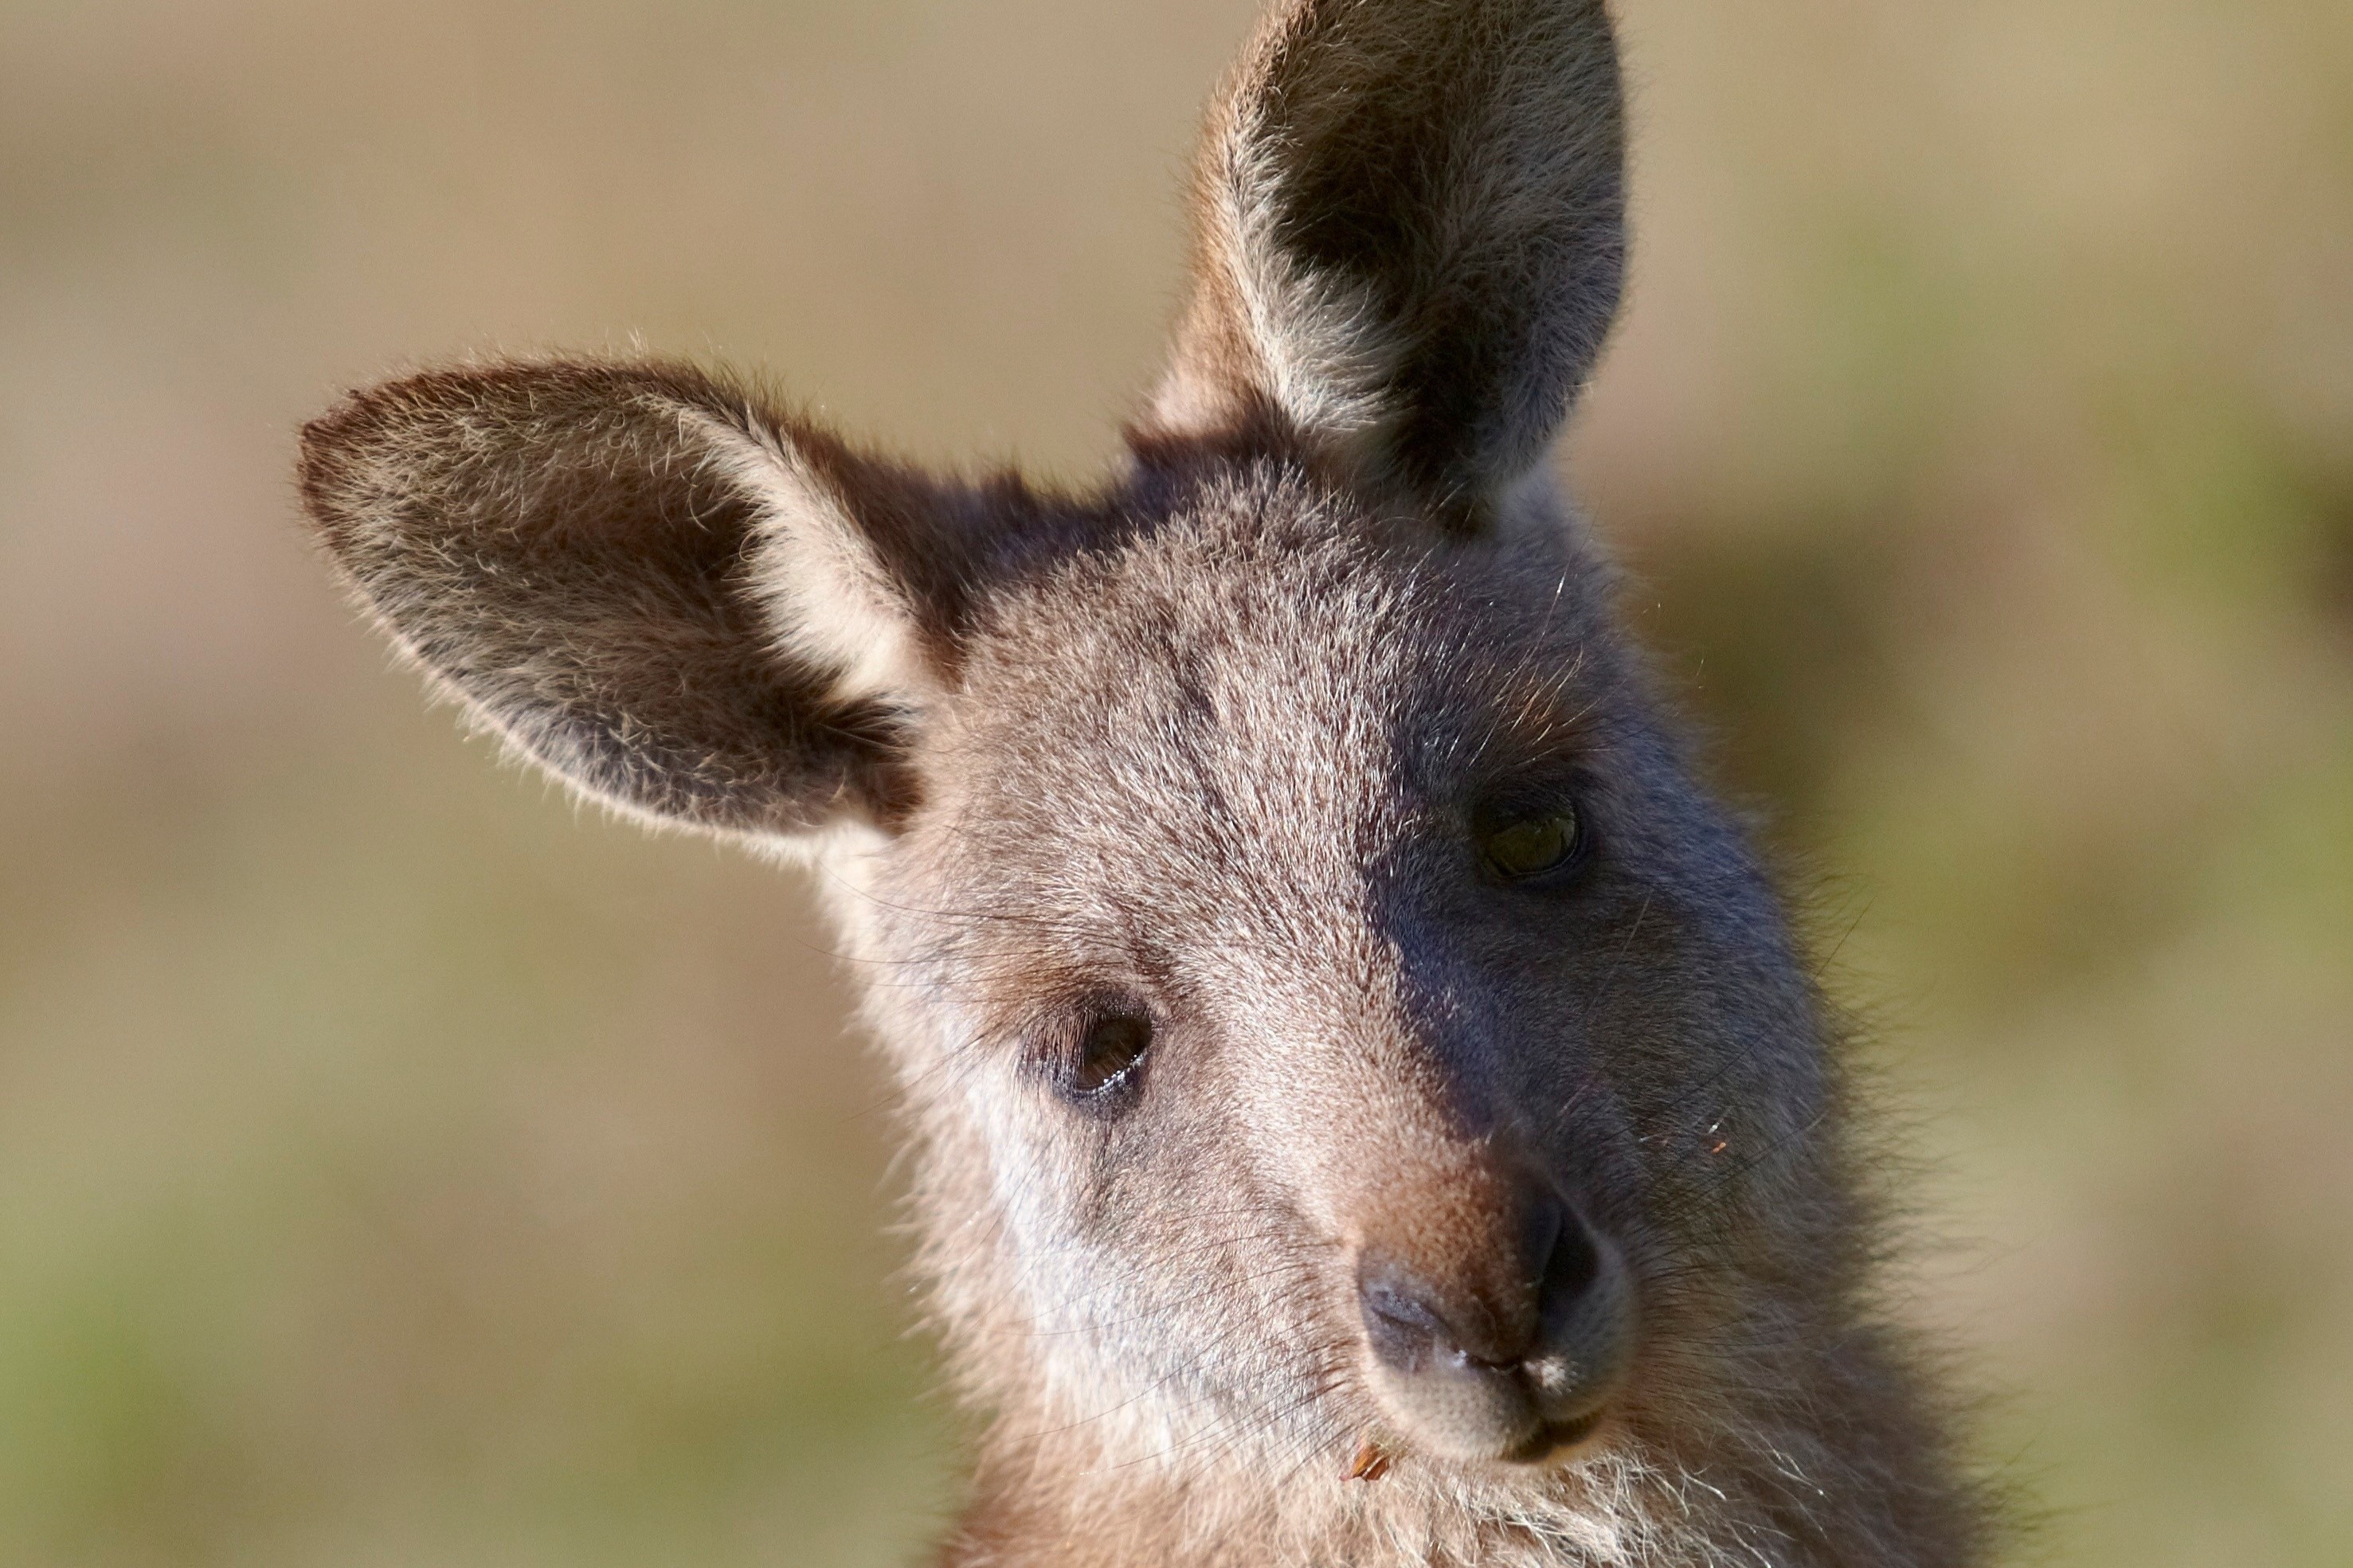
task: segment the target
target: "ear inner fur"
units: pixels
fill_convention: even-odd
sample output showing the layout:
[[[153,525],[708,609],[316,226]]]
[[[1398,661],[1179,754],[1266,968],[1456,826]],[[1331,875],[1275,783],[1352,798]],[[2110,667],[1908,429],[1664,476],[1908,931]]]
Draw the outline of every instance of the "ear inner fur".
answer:
[[[1400,483],[1439,514],[1470,521],[1542,456],[1599,353],[1617,309],[1624,265],[1623,118],[1611,25],[1600,0],[1430,0],[1410,6],[1309,0],[1281,8],[1261,30],[1210,123],[1197,177],[1194,298],[1146,427],[1206,431],[1242,421],[1253,396],[1267,400],[1299,427],[1353,449],[1364,479]]]

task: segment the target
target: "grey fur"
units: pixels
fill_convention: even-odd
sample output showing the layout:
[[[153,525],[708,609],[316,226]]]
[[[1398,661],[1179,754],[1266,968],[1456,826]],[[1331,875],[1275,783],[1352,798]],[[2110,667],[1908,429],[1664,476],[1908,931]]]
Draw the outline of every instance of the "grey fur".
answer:
[[[1733,821],[1703,793],[1612,611],[1612,575],[1539,466],[1616,309],[1623,254],[1621,110],[1607,13],[1591,0],[1310,0],[1271,16],[1212,118],[1199,183],[1197,294],[1125,473],[1083,500],[940,483],[853,451],[739,386],[676,365],[507,364],[436,373],[361,394],[305,432],[305,507],[363,602],[441,686],[559,777],[627,811],[817,856],[850,950],[892,973],[867,1011],[904,1088],[924,1276],[952,1377],[987,1423],[971,1507],[942,1551],[946,1564],[1451,1565],[1958,1565],[1980,1559],[1986,1510],[1957,1475],[1932,1379],[1871,1295],[1879,1234],[1853,1152],[1837,1039],[1773,893]],[[1482,1300],[1498,1294],[1513,1173],[1535,1170],[1588,1217],[1631,1280],[1639,1342],[1597,1434],[1548,1463],[1459,1457],[1476,1420],[1404,1404],[1370,1371],[1355,1269],[1374,1241]],[[1497,886],[1474,847],[1486,802],[1572,801],[1593,842],[1574,879],[1546,889]],[[1056,1091],[1091,1019],[1147,1017],[1152,1048],[1111,1102]]]

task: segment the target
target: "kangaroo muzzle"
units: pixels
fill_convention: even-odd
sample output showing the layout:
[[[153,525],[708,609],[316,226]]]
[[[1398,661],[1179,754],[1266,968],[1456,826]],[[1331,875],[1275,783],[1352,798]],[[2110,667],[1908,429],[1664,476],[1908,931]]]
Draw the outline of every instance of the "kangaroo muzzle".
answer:
[[[1405,1237],[1389,1245],[1369,1236],[1357,1253],[1356,1289],[1372,1392],[1402,1436],[1439,1458],[1535,1464],[1583,1444],[1598,1430],[1631,1363],[1635,1305],[1629,1270],[1619,1249],[1556,1194],[1532,1186],[1516,1194],[1509,1220],[1482,1236],[1457,1236],[1451,1258]]]

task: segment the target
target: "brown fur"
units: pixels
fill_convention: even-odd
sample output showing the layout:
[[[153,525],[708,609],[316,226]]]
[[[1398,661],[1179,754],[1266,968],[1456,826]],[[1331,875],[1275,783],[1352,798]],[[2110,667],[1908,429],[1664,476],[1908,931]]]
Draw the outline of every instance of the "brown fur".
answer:
[[[1422,1565],[1959,1565],[1979,1560],[1985,1527],[1916,1355],[1873,1303],[1878,1233],[1852,1150],[1838,1043],[1771,891],[1731,820],[1703,794],[1613,615],[1608,566],[1545,481],[1541,461],[1615,313],[1624,250],[1622,113],[1609,18],[1594,0],[1305,0],[1271,16],[1213,116],[1198,181],[1197,292],[1124,476],[1085,500],[937,481],[859,453],[743,387],[678,365],[499,364],[427,374],[357,395],[304,433],[304,505],[351,584],[407,654],[520,750],[607,805],[822,859],[834,915],[870,973],[869,1016],[905,1089],[923,1270],[955,1384],[987,1421],[971,1507],[943,1550],[945,1564]],[[1535,1359],[1443,1384],[1378,1344],[1374,1263],[1410,1279],[1461,1342],[1555,1343],[1578,1409],[1560,1453],[1514,1449]],[[1502,809],[1576,813],[1588,847],[1551,882],[1500,881],[1477,847]],[[1529,1231],[1538,1210],[1592,1241],[1631,1340],[1559,1322],[1545,1260],[1569,1245]],[[1106,1019],[1151,1043],[1134,1069],[1097,1089],[1082,1070]]]

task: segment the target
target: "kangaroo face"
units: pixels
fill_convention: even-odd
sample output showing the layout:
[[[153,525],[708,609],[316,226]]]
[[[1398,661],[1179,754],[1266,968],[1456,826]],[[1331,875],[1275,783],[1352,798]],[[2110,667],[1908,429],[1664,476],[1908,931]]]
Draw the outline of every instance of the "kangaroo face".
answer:
[[[1607,626],[1607,574],[1550,519],[1514,537],[1462,542],[1421,516],[1394,517],[1276,455],[1143,488],[1159,503],[1108,545],[1041,574],[976,633],[935,747],[919,754],[918,806],[855,901],[885,948],[915,958],[900,993],[932,999],[902,1054],[938,1140],[986,1150],[1016,1285],[992,1331],[1046,1339],[1087,1418],[1150,1410],[1198,1432],[1279,1427],[1285,1445],[1335,1446],[1370,1430],[1454,1461],[1538,1461],[1592,1439],[1628,1389],[1657,1299],[1689,1300],[1677,1281],[1715,1246],[1755,1172],[1725,1156],[1807,1113],[1810,1077],[1782,1046],[1803,1012],[1753,950],[1771,910],[1726,830],[1685,784]]]
[[[1869,1239],[1825,1123],[1837,1101],[1810,985],[1738,834],[1694,786],[1612,618],[1609,574],[1542,465],[1615,315],[1624,256],[1622,138],[1615,43],[1600,0],[1285,0],[1260,31],[1212,118],[1196,178],[1194,293],[1118,476],[1086,497],[934,479],[849,446],[740,383],[671,363],[499,363],[434,372],[359,393],[304,431],[304,506],[353,593],[444,695],[583,794],[625,813],[816,859],[907,1097],[924,1277],[964,1387],[998,1415],[965,1562],[1067,1561],[1086,1502],[1038,1523],[1051,1480],[1223,1463],[1221,1489],[1172,1480],[1204,1531],[1254,1507],[1252,1542],[1299,1509],[1372,1534],[1306,1544],[1282,1562],[1550,1562],[1570,1542],[1592,1562],[1765,1560],[1754,1541],[1822,1539],[1817,1477],[1843,1463],[1858,1479],[1854,1563],[1927,1562],[1885,1545],[1913,1520],[1968,1539],[1900,1371],[1852,1312]],[[1409,1458],[1418,1522],[1373,1527],[1339,1475],[1363,1443]],[[1721,1527],[1654,1557],[1641,1542],[1672,1540],[1706,1493]],[[1312,1509],[1275,1485],[1306,1467],[1325,1479]],[[1191,1561],[1269,1562],[1204,1536]]]

